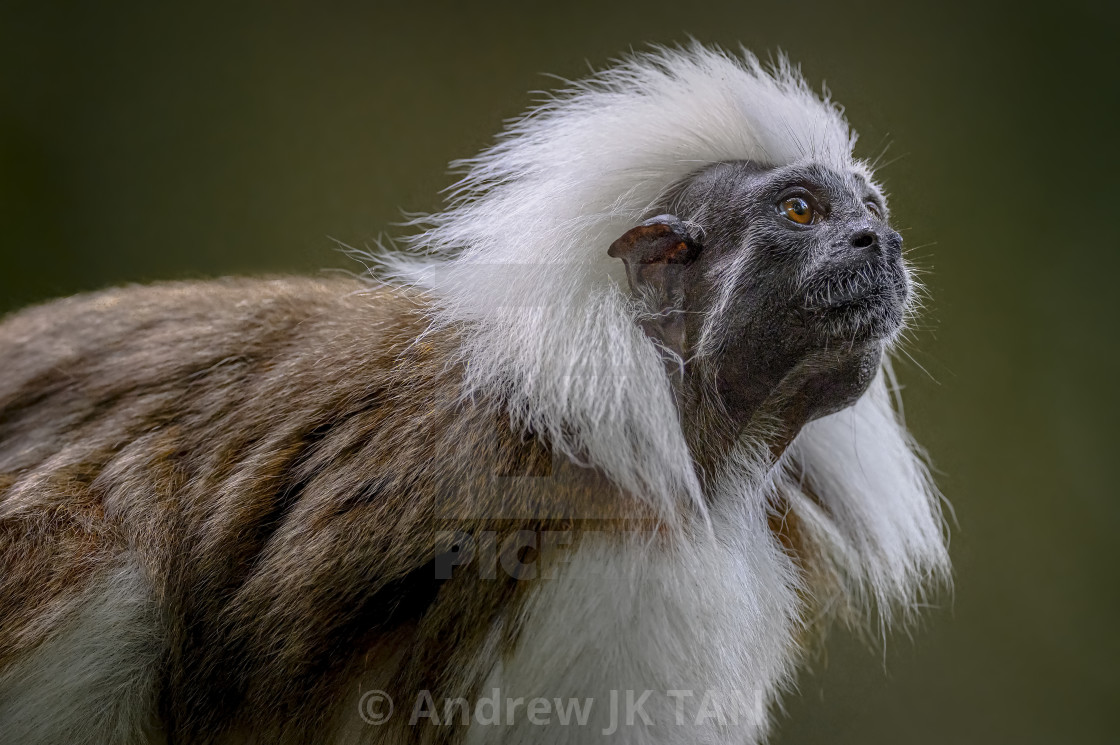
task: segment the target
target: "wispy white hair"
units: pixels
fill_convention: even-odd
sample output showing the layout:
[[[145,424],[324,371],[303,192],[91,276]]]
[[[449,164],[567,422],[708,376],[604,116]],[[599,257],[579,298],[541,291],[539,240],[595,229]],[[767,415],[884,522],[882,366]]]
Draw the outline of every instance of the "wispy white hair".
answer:
[[[839,107],[813,92],[784,57],[767,70],[748,52],[737,56],[696,45],[639,54],[571,86],[509,125],[495,144],[476,157],[458,162],[466,174],[451,190],[448,208],[421,221],[428,229],[410,240],[415,256],[385,258],[382,269],[397,280],[426,287],[433,301],[433,325],[462,328],[465,395],[484,394],[503,400],[517,426],[539,434],[566,456],[594,465],[618,485],[672,514],[691,503],[703,513],[706,501],[683,435],[660,352],[639,326],[620,263],[607,257],[608,245],[643,217],[674,182],[718,161],[749,160],[772,166],[808,161],[871,175],[868,165],[853,158],[854,138]],[[793,443],[788,461],[800,465],[799,480],[780,478],[738,485],[742,498],[764,502],[783,491],[835,568],[855,589],[883,602],[913,599],[918,580],[947,566],[938,497],[895,411],[882,374],[855,406],[809,425]],[[815,500],[804,495],[801,483],[811,485]]]

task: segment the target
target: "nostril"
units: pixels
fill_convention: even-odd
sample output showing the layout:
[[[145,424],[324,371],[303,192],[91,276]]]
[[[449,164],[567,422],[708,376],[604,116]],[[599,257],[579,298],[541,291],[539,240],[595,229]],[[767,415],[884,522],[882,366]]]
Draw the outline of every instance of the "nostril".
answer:
[[[851,238],[851,244],[853,247],[863,249],[871,247],[877,243],[877,238],[874,232],[865,230],[855,233]]]

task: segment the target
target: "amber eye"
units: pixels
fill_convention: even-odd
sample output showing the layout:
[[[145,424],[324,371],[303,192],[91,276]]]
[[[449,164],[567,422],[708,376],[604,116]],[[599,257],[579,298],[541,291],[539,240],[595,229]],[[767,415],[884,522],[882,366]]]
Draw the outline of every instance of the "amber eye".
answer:
[[[807,225],[814,221],[815,213],[807,200],[801,197],[791,197],[782,201],[779,207],[781,213],[786,217],[797,224]]]
[[[869,200],[865,203],[868,210],[875,218],[879,219],[883,219],[883,214],[882,210],[878,204],[873,201]]]

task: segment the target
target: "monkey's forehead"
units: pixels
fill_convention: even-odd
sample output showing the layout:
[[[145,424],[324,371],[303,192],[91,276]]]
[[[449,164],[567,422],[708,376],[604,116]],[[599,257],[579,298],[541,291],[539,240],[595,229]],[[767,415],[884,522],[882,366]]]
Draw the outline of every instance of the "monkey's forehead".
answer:
[[[883,199],[883,193],[862,163],[854,160],[846,167],[840,167],[811,160],[806,160],[797,163],[773,168],[768,173],[769,178],[778,183],[785,181],[793,182],[798,181],[809,183],[838,193],[848,191],[861,198],[870,194]]]
[[[705,201],[718,198],[749,199],[760,194],[796,185],[827,191],[834,196],[847,195],[860,200],[872,196],[885,203],[883,192],[860,162],[854,160],[849,168],[844,168],[806,158],[793,164],[773,166],[745,160],[725,161],[709,164],[691,175],[674,189],[672,195],[679,201]]]

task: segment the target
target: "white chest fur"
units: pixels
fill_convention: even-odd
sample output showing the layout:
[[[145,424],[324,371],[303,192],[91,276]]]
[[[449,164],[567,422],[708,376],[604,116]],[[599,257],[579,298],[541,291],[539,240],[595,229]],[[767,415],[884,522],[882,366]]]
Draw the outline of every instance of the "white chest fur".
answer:
[[[481,694],[494,703],[473,719],[466,743],[580,743],[605,741],[639,744],[755,743],[766,734],[768,705],[791,671],[796,614],[796,570],[767,527],[764,514],[713,515],[713,529],[668,549],[641,535],[600,535],[585,539],[553,579],[544,581],[524,611],[525,624],[517,650],[492,673]]]

